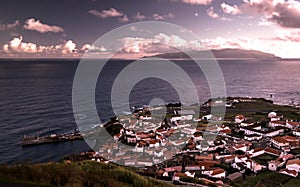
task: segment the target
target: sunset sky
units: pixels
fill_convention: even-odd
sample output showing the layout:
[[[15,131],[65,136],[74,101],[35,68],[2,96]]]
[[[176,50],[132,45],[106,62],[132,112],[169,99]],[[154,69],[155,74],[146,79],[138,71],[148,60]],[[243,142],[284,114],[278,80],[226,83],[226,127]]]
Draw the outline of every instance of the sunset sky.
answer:
[[[176,24],[189,30],[200,38],[200,43],[211,49],[234,48],[259,50],[265,52],[271,53],[284,58],[300,58],[300,2],[295,0],[232,0],[228,1],[220,0],[113,0],[106,1],[102,0],[28,0],[24,1],[16,0],[3,1],[0,7],[0,57],[79,57],[85,52],[92,49],[100,52],[110,52],[107,46],[96,47],[92,45],[100,36],[123,25],[140,21],[162,21]],[[124,50],[127,54],[136,53],[148,54],[144,45],[138,44],[136,50]],[[147,46],[160,41],[149,38],[139,38],[139,41],[150,41]],[[171,39],[166,41],[172,41],[177,36],[170,36],[165,33],[160,33],[160,37]],[[126,49],[126,40],[119,40],[124,43]]]

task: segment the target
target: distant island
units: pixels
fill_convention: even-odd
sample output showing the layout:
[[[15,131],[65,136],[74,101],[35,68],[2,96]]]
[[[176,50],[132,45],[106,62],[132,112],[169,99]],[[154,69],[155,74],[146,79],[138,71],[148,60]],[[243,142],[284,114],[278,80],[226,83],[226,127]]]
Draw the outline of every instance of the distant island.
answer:
[[[274,55],[275,54],[265,53],[260,51],[252,50],[232,49],[222,49],[218,50],[214,49],[210,50],[215,57],[215,58],[222,59],[279,59],[281,58]],[[150,57],[155,57],[173,59],[181,59],[190,58],[186,53],[182,52],[176,52],[172,53],[169,53],[159,54],[152,56],[147,56]],[[192,54],[193,58],[211,58],[211,57],[206,49],[205,51],[191,51],[190,54]]]

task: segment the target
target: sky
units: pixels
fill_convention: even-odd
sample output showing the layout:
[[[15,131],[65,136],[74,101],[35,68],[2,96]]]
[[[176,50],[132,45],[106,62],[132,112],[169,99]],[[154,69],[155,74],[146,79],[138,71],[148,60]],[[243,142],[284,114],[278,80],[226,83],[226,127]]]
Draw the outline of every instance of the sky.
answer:
[[[0,58],[47,57],[60,57],[77,58],[90,51],[101,54],[110,53],[117,50],[128,56],[140,55],[144,56],[150,53],[148,48],[152,49],[151,54],[162,51],[159,44],[170,45],[178,44],[192,50],[197,50],[199,43],[209,49],[235,48],[257,50],[274,54],[283,58],[300,58],[300,2],[296,0],[179,0],[86,0],[9,0],[1,3],[0,10]],[[118,40],[120,49],[113,49],[106,45],[96,46],[92,44],[101,36],[121,26],[143,21],[160,21],[175,24],[184,28],[198,37],[200,41],[194,42],[186,41],[178,35],[161,32],[138,37],[129,35]],[[172,48],[164,49],[164,52],[172,52]],[[132,32],[139,29],[132,27]]]

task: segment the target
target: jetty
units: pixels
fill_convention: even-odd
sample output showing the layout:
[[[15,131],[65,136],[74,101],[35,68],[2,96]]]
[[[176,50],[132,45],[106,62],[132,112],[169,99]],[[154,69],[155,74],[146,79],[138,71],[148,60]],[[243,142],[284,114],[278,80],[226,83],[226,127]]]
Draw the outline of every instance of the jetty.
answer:
[[[28,136],[24,135],[22,142],[22,147],[29,146],[43,144],[55,143],[59,143],[68,141],[81,140],[83,139],[83,137],[81,133],[77,131],[72,132],[74,133],[58,134],[52,134],[48,136]]]

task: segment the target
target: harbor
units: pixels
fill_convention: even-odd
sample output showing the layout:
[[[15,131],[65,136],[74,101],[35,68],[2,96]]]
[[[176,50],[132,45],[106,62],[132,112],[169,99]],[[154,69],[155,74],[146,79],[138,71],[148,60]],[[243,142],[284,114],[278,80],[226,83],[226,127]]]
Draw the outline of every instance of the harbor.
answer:
[[[43,144],[56,143],[66,142],[67,141],[82,140],[83,138],[82,134],[77,130],[73,130],[75,131],[71,133],[57,134],[53,134],[46,136],[26,136],[25,134],[22,140],[22,145],[23,147],[28,146]]]

